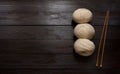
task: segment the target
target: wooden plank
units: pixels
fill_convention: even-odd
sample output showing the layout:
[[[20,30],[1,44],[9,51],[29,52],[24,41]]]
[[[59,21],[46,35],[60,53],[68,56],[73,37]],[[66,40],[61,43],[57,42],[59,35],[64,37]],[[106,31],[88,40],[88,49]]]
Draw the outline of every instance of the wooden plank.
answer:
[[[52,54],[71,54],[73,51],[73,42],[75,41],[71,40],[0,40],[0,53],[1,55],[5,53],[10,54],[8,53],[12,54],[10,53],[15,54],[27,54],[25,53],[29,54],[33,54],[37,55],[42,54],[49,54],[47,55]]]
[[[88,58],[83,57],[76,55],[78,56],[72,54],[70,55],[57,55],[59,54],[55,55],[26,55],[28,54],[24,55],[14,55],[10,54],[12,55],[4,55],[0,56],[0,69],[16,69],[14,68],[20,69],[18,68],[23,69],[28,69],[26,68],[30,69],[28,68],[33,69],[31,68],[36,69],[36,68],[39,69],[80,69],[85,70],[96,69],[95,64],[95,60],[96,56],[94,55]],[[119,54],[107,55],[105,54],[103,65],[104,66],[103,69],[118,68],[120,68],[119,61],[120,63],[119,59],[120,60],[118,56],[120,56]]]
[[[105,6],[106,3],[107,5],[107,1],[105,1],[103,5],[103,3],[98,3],[95,1],[82,1],[76,0],[78,1],[70,0],[61,0],[57,1],[53,0],[43,0],[37,1],[39,0],[33,1],[25,1],[27,2],[21,1],[4,1],[2,0],[0,4],[0,25],[71,25],[72,19],[72,15],[73,11],[77,9],[77,8],[84,7],[89,9],[93,11],[94,17],[92,23],[96,25],[102,25],[104,21],[105,13],[106,9],[107,11],[108,6]],[[119,8],[117,4],[115,4],[119,2],[115,1],[109,3],[109,8],[111,10],[110,25],[119,25],[119,21],[120,17],[119,16],[119,12],[120,12],[118,8]],[[99,6],[97,5],[101,4],[104,6]],[[103,2],[103,1],[104,0],[100,1]]]
[[[94,54],[92,56],[88,57],[82,57],[76,54],[73,50],[73,44],[72,40],[63,40],[65,41],[57,40],[59,41],[51,40],[31,40],[2,40],[0,43],[1,44],[0,49],[1,47],[0,54],[0,68],[3,69],[13,69],[17,68],[24,69],[24,68],[26,69],[30,68],[35,69],[81,69],[83,70],[96,69],[95,64],[96,56],[97,54],[98,40],[94,41],[96,45],[96,50]],[[114,40],[116,39],[110,40],[112,39],[108,40],[107,39],[104,58],[104,69],[118,68],[120,67],[119,64],[120,60],[119,55],[120,57],[119,51],[120,53],[119,46],[115,44],[117,43],[118,45],[120,42],[120,40]],[[65,44],[62,44],[63,43]]]
[[[30,55],[31,54],[36,55],[40,55],[47,54],[45,55],[58,54],[67,54],[65,55],[70,54],[74,53],[73,52],[73,48],[74,40],[0,40],[0,52],[1,56],[3,54],[26,54]],[[117,43],[118,45],[120,42],[120,40],[118,39],[107,39],[106,46],[108,50],[109,48],[109,51],[117,52],[115,51],[119,51],[119,46],[115,44]],[[98,46],[99,40],[99,39],[97,40],[93,40],[93,42],[94,42],[96,46],[96,51]],[[106,52],[109,54],[112,54],[110,53]],[[114,51],[112,50],[116,50]],[[116,53],[112,53],[114,54]]]
[[[72,34],[73,36],[72,31],[72,27],[68,26],[69,27],[63,26],[1,26],[0,29],[0,39],[54,39],[52,40],[57,39],[57,40],[60,39],[72,39]]]
[[[118,69],[114,69],[104,70],[105,71],[101,70],[96,70],[98,69],[94,70],[87,70],[89,71],[79,69],[78,71],[78,69],[76,70],[70,69],[72,70],[67,70],[63,69],[59,70],[41,70],[35,69],[25,70],[27,69],[23,70],[19,69],[21,70],[15,70],[11,69],[13,70],[9,69],[11,70],[2,70],[2,72],[0,73],[6,74],[11,73],[15,74],[14,73],[19,74],[23,73],[21,74],[57,74],[55,73],[60,74],[76,74],[74,73],[78,74],[82,74],[80,73],[85,74],[90,74],[88,73],[97,74],[95,73],[100,74],[104,74],[108,73],[108,74],[112,73],[116,73],[114,72],[119,73],[120,71]]]
[[[44,40],[46,39],[49,40],[47,39],[52,40],[60,40],[58,39],[63,40],[74,39],[73,31],[73,27],[71,26],[1,26],[0,29],[0,39],[29,39],[27,40],[33,39],[31,40],[36,39],[37,41],[37,39],[41,40],[45,39]],[[119,39],[120,37],[120,31],[119,26],[109,26],[108,29],[107,39]],[[100,39],[100,37],[101,33],[100,35],[102,28],[102,26],[94,26],[96,31],[96,35],[95,35],[94,39]]]

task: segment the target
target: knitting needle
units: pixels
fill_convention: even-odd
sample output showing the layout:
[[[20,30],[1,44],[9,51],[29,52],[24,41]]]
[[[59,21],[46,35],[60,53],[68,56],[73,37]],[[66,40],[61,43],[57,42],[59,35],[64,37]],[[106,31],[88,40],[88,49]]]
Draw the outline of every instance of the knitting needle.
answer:
[[[110,13],[108,9],[107,13],[107,17],[105,27],[106,25],[105,32],[105,33],[103,41],[102,54],[100,61],[100,67],[102,67],[103,59],[104,52],[106,40],[107,30],[109,19],[109,13]]]
[[[101,43],[102,45],[102,40],[104,35],[105,27],[107,16],[108,13],[106,12],[105,20],[104,23],[102,31],[102,35],[101,36],[99,45],[98,50],[97,58],[96,63],[97,68],[99,64],[98,65],[99,61],[100,51]]]

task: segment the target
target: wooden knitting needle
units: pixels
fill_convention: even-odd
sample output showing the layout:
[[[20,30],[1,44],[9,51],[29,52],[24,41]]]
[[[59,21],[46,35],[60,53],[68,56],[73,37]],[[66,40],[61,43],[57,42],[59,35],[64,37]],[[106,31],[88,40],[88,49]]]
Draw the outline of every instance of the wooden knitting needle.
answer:
[[[102,35],[101,36],[99,45],[98,50],[97,58],[96,63],[97,68],[99,64],[100,51],[100,49],[102,42],[103,37],[105,37],[104,34],[106,25],[107,19],[109,12],[108,10],[106,13],[106,14],[104,23],[102,31]],[[100,63],[102,64],[102,62]],[[106,29],[106,31],[107,31],[107,30]],[[104,54],[104,51],[103,52]],[[102,53],[102,55],[103,55],[103,54]],[[102,59],[103,59],[103,58],[102,57]],[[102,60],[101,59],[101,61],[102,61]],[[101,66],[102,66],[103,65],[101,65]]]
[[[107,17],[105,27],[106,25],[105,33],[103,41],[102,54],[100,61],[100,67],[102,67],[103,59],[104,52],[106,40],[107,31],[109,19],[109,15],[110,13],[108,9],[107,13]]]
[[[105,19],[102,31],[102,33],[99,44],[98,49],[98,54],[97,55],[96,66],[100,65],[97,63],[99,63],[99,59],[100,53],[100,49],[102,42],[104,32],[105,28],[105,24],[107,16],[107,12],[105,18]]]

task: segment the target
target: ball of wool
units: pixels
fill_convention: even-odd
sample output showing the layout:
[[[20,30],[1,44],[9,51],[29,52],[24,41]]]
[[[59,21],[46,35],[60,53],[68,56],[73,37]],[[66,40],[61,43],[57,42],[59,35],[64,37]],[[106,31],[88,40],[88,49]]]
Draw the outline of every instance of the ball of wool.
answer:
[[[92,39],[93,38],[95,34],[95,30],[93,26],[89,24],[85,23],[86,24],[78,24],[74,29],[74,33],[77,38],[81,38]]]
[[[74,48],[76,53],[82,56],[88,56],[92,55],[95,49],[95,46],[93,42],[88,39],[80,39],[76,40],[74,44]]]
[[[76,10],[73,12],[73,20],[77,23],[85,23],[90,22],[93,16],[92,12],[89,10],[85,8],[80,8]]]

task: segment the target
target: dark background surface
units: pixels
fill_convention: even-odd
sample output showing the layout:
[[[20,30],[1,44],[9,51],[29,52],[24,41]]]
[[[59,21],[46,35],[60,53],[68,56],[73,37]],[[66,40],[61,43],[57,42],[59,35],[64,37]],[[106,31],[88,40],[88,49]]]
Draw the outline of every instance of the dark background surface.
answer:
[[[99,0],[0,0],[0,74],[57,74],[91,74],[120,74],[120,4],[119,6],[120,2],[119,0],[103,0],[97,1]],[[96,48],[95,52],[92,56],[88,57],[84,57],[78,56],[75,52],[74,54],[73,48],[74,40],[73,29],[75,25],[72,21],[72,15],[73,11],[81,7],[87,8],[89,9],[93,12],[94,16],[94,17],[91,23],[94,27],[96,31],[96,34],[93,40],[95,42]],[[102,26],[104,21],[105,13],[108,8],[110,11],[110,20],[108,30],[107,38],[104,57],[103,64],[103,68],[99,69],[95,67],[96,58],[98,45],[101,33]]]

